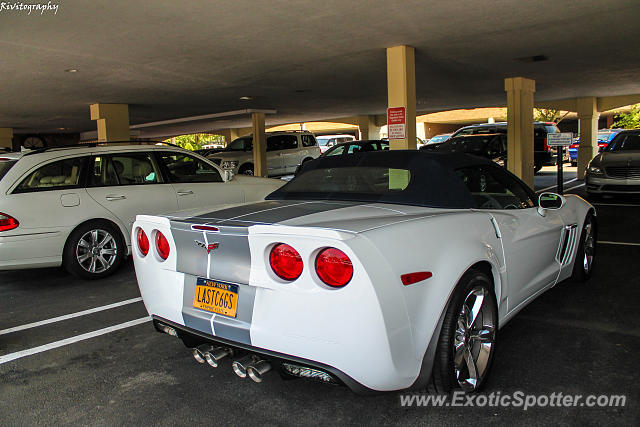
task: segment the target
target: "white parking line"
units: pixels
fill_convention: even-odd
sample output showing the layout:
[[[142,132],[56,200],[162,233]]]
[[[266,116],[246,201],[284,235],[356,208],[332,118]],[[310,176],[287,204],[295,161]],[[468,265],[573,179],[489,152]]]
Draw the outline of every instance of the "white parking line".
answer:
[[[148,316],[146,317],[119,324],[98,330],[73,337],[57,341],[47,344],[29,349],[16,352],[1,356],[0,357],[0,365],[11,361],[36,354],[57,348],[89,339],[113,332],[145,323],[152,319]]]
[[[596,243],[602,244],[617,245],[636,246],[640,246],[640,243],[628,242],[624,242],[604,241],[599,241]]]
[[[566,191],[567,191],[581,187],[585,185],[586,184],[582,183],[581,184],[574,186],[564,189]]]
[[[91,314],[138,302],[143,300],[141,297],[131,299],[107,305],[86,310],[70,314],[64,315],[49,319],[31,323],[2,330],[0,330],[0,335],[7,334],[40,326],[53,323]]]
[[[536,190],[536,193],[544,192],[545,191],[557,187],[557,183],[553,185],[539,190]],[[563,184],[565,185],[569,183],[573,182],[577,180],[577,178],[575,178],[564,182]]]

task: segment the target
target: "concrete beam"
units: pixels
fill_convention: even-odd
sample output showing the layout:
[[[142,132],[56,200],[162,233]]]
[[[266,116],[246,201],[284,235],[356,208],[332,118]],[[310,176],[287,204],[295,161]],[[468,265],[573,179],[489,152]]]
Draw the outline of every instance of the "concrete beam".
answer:
[[[577,98],[577,109],[579,122],[580,142],[578,150],[578,162],[577,175],[578,179],[584,179],[586,169],[589,163],[598,153],[597,139],[598,121],[600,115],[598,111],[598,100],[594,97]]]
[[[413,47],[404,46],[387,47],[387,73],[388,95],[388,105],[390,108],[395,107],[405,107],[406,115],[406,134],[404,139],[390,139],[390,149],[416,149],[416,93],[415,70],[415,51]]]
[[[507,94],[507,138],[508,142],[507,153],[508,157],[507,162],[508,169],[532,188],[534,188],[534,145],[533,122],[533,111],[535,87],[535,81],[521,77],[505,78],[505,90]]]
[[[266,177],[268,175],[267,162],[266,145],[265,122],[265,113],[261,112],[252,113],[252,123],[253,145],[254,171],[254,176]]]
[[[0,128],[0,148],[7,148],[12,151],[13,145],[13,129],[11,128]]]
[[[90,104],[90,110],[91,120],[97,121],[98,141],[104,142],[115,141],[126,141],[131,139],[130,132],[128,104]]]
[[[597,111],[602,112],[621,107],[634,104],[640,103],[640,94],[635,94],[633,95],[625,95],[619,96],[601,97],[597,98]]]

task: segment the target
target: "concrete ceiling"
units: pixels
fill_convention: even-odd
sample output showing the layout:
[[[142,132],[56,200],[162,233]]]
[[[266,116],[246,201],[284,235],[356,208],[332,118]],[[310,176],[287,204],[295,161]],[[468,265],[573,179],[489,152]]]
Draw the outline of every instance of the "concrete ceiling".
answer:
[[[386,108],[386,47],[402,44],[415,46],[418,111],[505,105],[504,77],[522,76],[537,80],[536,101],[583,96],[604,96],[640,93],[640,44],[637,36],[640,2],[624,0],[539,0],[527,3],[521,0],[476,1],[344,0],[124,1],[96,2],[61,0],[57,14],[50,12],[0,10],[0,127],[13,127],[17,133],[31,131],[50,132],[62,127],[74,132],[96,129],[89,117],[89,103],[130,103],[131,124],[248,108],[273,108],[279,112],[267,119],[272,124],[365,114],[382,114]],[[545,54],[547,61],[526,62],[515,59]],[[238,99],[250,95],[250,102]],[[64,72],[72,67],[77,73]]]

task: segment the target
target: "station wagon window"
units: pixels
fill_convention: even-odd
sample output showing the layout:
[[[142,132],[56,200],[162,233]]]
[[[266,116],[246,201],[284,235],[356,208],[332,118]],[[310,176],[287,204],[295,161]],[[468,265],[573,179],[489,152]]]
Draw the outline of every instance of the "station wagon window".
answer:
[[[10,160],[0,159],[0,181],[9,170],[17,161],[15,160]]]
[[[79,187],[83,169],[86,163],[87,157],[76,157],[50,163],[40,167],[25,178],[19,185],[14,192],[18,193],[38,191],[44,191]]]
[[[316,146],[316,142],[315,137],[311,136],[313,135],[302,134],[301,137],[302,145],[305,147],[309,147]]]
[[[294,149],[298,147],[298,139],[296,135],[275,135],[267,138],[267,151],[276,151],[288,149]]]
[[[458,169],[456,172],[469,190],[476,204],[476,207],[482,209],[524,209],[534,207],[535,203],[529,192],[516,180],[497,169],[490,167],[469,167]]]
[[[90,170],[89,177],[89,185],[94,187],[120,185],[137,185],[152,184],[161,182],[161,177],[157,166],[149,153],[123,153],[114,155],[98,156],[94,157]]]
[[[217,168],[212,165],[197,158],[186,154],[175,152],[164,152],[160,154],[160,159],[166,168],[170,181],[176,183],[193,183],[216,182],[224,182]]]

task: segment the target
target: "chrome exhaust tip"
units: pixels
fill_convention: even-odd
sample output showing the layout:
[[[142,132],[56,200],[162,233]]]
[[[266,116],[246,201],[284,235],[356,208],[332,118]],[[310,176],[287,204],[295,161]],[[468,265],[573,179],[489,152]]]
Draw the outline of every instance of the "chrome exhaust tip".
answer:
[[[209,344],[203,344],[193,349],[193,356],[194,358],[197,362],[202,364],[206,362],[206,354],[213,350],[213,346]]]
[[[204,353],[205,361],[212,367],[218,367],[220,360],[228,356],[233,356],[233,351],[228,348],[219,347],[211,350],[211,351]]]
[[[264,360],[260,360],[252,364],[247,367],[247,373],[254,382],[259,383],[263,381],[263,376],[271,370],[271,364]]]
[[[178,337],[178,334],[175,328],[169,326],[163,325],[161,325],[160,328],[162,332],[174,337]]]
[[[233,362],[232,367],[235,374],[241,378],[246,378],[247,374],[247,370],[248,366],[254,362],[253,356],[249,355]]]

